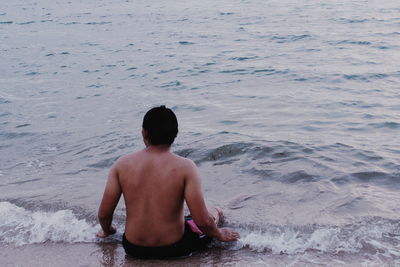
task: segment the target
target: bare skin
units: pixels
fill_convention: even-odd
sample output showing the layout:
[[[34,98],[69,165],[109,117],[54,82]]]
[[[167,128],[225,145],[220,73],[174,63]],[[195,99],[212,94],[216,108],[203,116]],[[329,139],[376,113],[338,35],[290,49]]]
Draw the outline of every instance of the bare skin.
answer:
[[[196,166],[192,161],[170,152],[170,146],[163,145],[153,146],[147,141],[147,133],[143,129],[142,134],[147,148],[141,151],[121,157],[110,170],[108,180],[98,214],[99,219],[102,229],[98,234],[99,237],[105,237],[116,232],[112,224],[114,210],[122,194],[125,200],[126,214],[125,235],[128,241],[139,246],[162,246],[175,243],[182,238],[184,231],[184,217],[183,210],[185,200],[194,221],[201,231],[208,236],[213,237],[221,241],[233,241],[239,239],[239,234],[230,228],[218,228],[222,214],[222,210],[214,208],[208,212],[201,189],[200,177]]]

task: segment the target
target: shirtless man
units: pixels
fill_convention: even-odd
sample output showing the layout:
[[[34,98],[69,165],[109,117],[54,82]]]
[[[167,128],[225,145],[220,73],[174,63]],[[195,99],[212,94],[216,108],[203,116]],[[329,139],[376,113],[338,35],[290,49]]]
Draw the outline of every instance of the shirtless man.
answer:
[[[178,132],[178,124],[175,114],[163,105],[149,110],[144,117],[142,132],[143,140],[146,146],[144,150],[124,156],[117,160],[110,172],[98,213],[98,217],[102,228],[98,234],[101,238],[115,233],[116,229],[112,225],[113,214],[122,193],[125,201],[126,213],[125,232],[123,238],[123,245],[127,254],[135,257],[146,258],[158,258],[188,256],[193,251],[203,246],[213,238],[223,241],[234,241],[239,238],[239,234],[230,228],[219,228],[217,225],[222,212],[218,209],[207,210],[201,188],[200,177],[196,166],[191,160],[178,156],[169,150]],[[184,204],[185,200],[193,219],[189,221],[184,218]]]

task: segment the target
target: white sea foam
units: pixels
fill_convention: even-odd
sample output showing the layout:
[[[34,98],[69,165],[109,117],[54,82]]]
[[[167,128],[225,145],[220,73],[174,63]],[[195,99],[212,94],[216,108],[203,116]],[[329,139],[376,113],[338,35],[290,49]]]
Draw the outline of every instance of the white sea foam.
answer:
[[[400,258],[400,226],[398,222],[379,218],[371,218],[352,224],[346,225],[342,227],[315,225],[298,227],[294,226],[276,226],[270,225],[259,230],[251,230],[247,227],[235,227],[241,234],[240,240],[231,244],[215,242],[215,245],[233,250],[247,248],[261,253],[284,254],[292,255],[314,251],[331,254],[346,253],[376,255],[390,259]],[[69,243],[84,242],[99,242],[95,235],[99,226],[78,218],[71,210],[60,210],[55,212],[31,211],[8,202],[2,201],[0,205],[0,242],[13,244],[17,246],[48,242],[65,242]]]
[[[4,201],[0,203],[0,242],[11,243],[18,245],[41,243],[48,241],[59,242],[92,242],[96,241],[96,231],[98,228],[83,219],[78,219],[71,210],[60,210],[55,212],[31,211]]]
[[[379,254],[391,258],[398,258],[400,255],[400,227],[398,222],[380,219],[372,219],[341,227],[333,226],[318,226],[314,225],[309,227],[275,226],[268,227],[268,230],[244,230],[240,231],[241,237],[239,241],[233,244],[227,246],[221,243],[215,245],[225,247],[229,249],[235,250],[247,247],[254,251],[263,252],[267,252],[275,254],[287,254],[291,255],[311,251],[316,251],[333,254],[344,253]]]
[[[37,160],[32,160],[27,163],[26,166],[29,168],[41,168],[47,165],[46,164],[46,163],[42,161],[35,159]]]
[[[291,254],[302,253],[308,250],[317,250],[326,252],[330,251],[335,252],[342,250],[349,252],[354,252],[360,248],[358,244],[354,244],[355,246],[343,243],[339,240],[338,235],[339,234],[337,229],[319,229],[310,234],[305,234],[295,230],[288,228],[277,233],[267,232],[256,232],[242,233],[242,237],[236,245],[236,248],[248,247],[253,250],[260,252],[268,251],[275,254],[285,253],[286,254]]]

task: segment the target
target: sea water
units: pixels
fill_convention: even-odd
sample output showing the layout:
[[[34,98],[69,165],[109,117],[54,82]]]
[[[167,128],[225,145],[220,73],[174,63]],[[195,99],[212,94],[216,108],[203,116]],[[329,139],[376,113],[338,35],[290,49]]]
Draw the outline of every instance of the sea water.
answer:
[[[238,265],[292,265],[400,265],[400,85],[400,7],[396,1],[234,0],[208,1],[101,1],[87,0],[77,1],[17,0],[0,4],[0,247],[15,247],[17,252],[40,244],[96,244],[119,243],[124,223],[124,207],[122,202],[116,210],[115,222],[119,231],[117,235],[104,241],[95,237],[98,226],[96,215],[109,168],[119,156],[144,148],[140,132],[143,115],[151,107],[164,104],[173,109],[179,119],[179,133],[172,151],[196,161],[202,175],[204,193],[209,204],[223,207],[226,215],[225,224],[239,231],[242,239],[230,244],[215,242],[212,246],[224,255],[215,261],[221,265],[232,260],[233,255],[240,255]],[[214,264],[216,257],[211,250],[212,260],[206,258],[205,264]]]

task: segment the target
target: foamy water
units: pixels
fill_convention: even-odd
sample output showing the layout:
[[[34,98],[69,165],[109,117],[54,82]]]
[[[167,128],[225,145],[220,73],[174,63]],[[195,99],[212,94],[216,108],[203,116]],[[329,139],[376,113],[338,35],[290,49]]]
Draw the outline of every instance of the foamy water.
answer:
[[[371,218],[366,221],[362,221],[357,224],[340,227],[310,225],[306,227],[266,225],[261,229],[249,229],[249,227],[239,226],[234,227],[240,232],[241,236],[239,241],[231,243],[214,242],[210,247],[219,247],[230,250],[238,250],[244,248],[248,248],[259,253],[264,253],[282,255],[297,255],[306,253],[310,251],[335,255],[343,253],[368,256],[376,254],[388,258],[398,258],[400,254],[400,227],[397,221],[384,220],[377,218]],[[121,233],[104,240],[101,240],[95,236],[96,232],[100,227],[84,219],[80,219],[70,210],[61,210],[54,212],[30,211],[7,202],[0,202],[0,211],[3,216],[0,219],[0,242],[18,246],[54,242],[77,243],[121,242]],[[119,232],[123,230],[123,224],[116,224]]]
[[[191,158],[199,165],[206,197],[211,204],[221,206],[226,212],[226,225],[234,227],[243,235],[238,243],[224,245],[215,242],[214,246],[268,256],[281,257],[281,262],[297,264],[292,255],[303,255],[310,264],[321,257],[329,261],[347,255],[360,264],[399,265],[400,174],[399,117],[400,51],[399,10],[397,1],[346,1],[324,2],[315,0],[293,1],[105,1],[57,2],[45,0],[3,2],[0,8],[0,204],[0,244],[16,246],[57,242],[74,243],[102,243],[94,236],[99,227],[95,217],[108,169],[119,156],[143,148],[140,131],[142,117],[148,108],[164,103],[175,111],[180,123],[180,131],[173,150],[183,156]],[[121,203],[115,217],[120,234],[106,241],[117,243],[123,230],[124,208]]]
[[[1,242],[16,244],[17,246],[29,244],[42,243],[50,241],[53,242],[96,242],[96,228],[83,219],[78,219],[71,210],[61,210],[54,212],[30,211],[7,202],[0,202],[0,211],[2,215],[0,221],[0,237]]]

